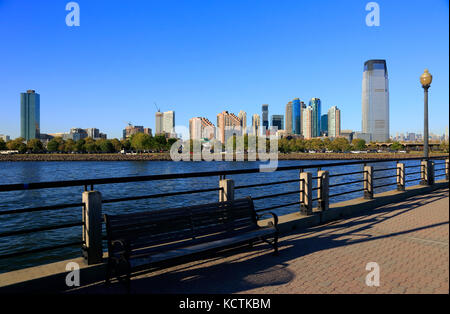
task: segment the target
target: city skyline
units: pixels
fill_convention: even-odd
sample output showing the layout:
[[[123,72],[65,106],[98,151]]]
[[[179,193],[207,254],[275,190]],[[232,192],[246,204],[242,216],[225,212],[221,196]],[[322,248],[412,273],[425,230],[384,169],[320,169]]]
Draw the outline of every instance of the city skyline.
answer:
[[[125,122],[130,121],[136,125],[155,126],[155,112],[153,102],[157,102],[162,111],[177,111],[177,124],[188,127],[192,112],[214,121],[218,111],[260,113],[260,104],[269,104],[272,113],[284,113],[286,103],[297,97],[304,100],[319,96],[325,109],[337,105],[344,114],[341,123],[344,128],[361,132],[361,80],[362,64],[369,59],[385,59],[389,63],[390,105],[390,137],[399,132],[423,133],[423,119],[417,113],[423,112],[423,91],[419,83],[419,75],[428,67],[434,78],[430,91],[430,133],[443,134],[448,124],[448,26],[448,2],[433,1],[424,6],[422,2],[380,1],[381,27],[365,26],[365,1],[351,1],[344,9],[334,2],[300,3],[291,0],[276,6],[269,1],[242,3],[237,1],[194,5],[182,4],[172,13],[170,4],[141,1],[125,7],[115,4],[109,5],[107,17],[99,14],[104,8],[98,3],[80,2],[82,22],[80,27],[68,28],[64,23],[65,1],[41,4],[30,0],[25,11],[21,3],[5,2],[0,6],[1,22],[9,26],[0,29],[5,49],[0,52],[3,60],[11,60],[4,65],[0,79],[0,109],[0,133],[15,138],[20,136],[20,113],[18,94],[30,88],[41,93],[41,133],[55,133],[77,126],[95,126],[112,138],[120,138]],[[34,54],[23,54],[18,40],[25,37]],[[318,39],[319,53],[301,47]],[[425,45],[434,47],[423,53],[416,38],[425,38]],[[424,15],[430,17],[428,28],[423,30],[420,21]],[[143,12],[158,13],[155,19],[141,19]],[[301,28],[294,23],[293,15],[303,20]],[[152,38],[146,44],[138,41],[140,37]],[[168,16],[177,17],[170,24],[166,22]],[[331,26],[335,29],[332,37],[327,31]],[[111,45],[118,46],[115,50],[107,49]],[[15,30],[13,37],[6,29]],[[115,36],[103,36],[107,32]],[[313,23],[320,18],[322,23]]]

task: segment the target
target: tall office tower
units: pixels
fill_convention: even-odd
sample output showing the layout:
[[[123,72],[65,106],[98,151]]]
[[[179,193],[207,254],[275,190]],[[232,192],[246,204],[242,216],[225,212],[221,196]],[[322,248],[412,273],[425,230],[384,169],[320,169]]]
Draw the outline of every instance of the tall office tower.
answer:
[[[157,135],[163,133],[163,116],[165,115],[158,110],[155,115],[155,135]]]
[[[238,116],[241,121],[242,134],[247,134],[247,118],[246,120],[247,115],[246,112],[241,110],[238,114]]]
[[[340,111],[335,105],[328,110],[328,136],[332,138],[340,137],[341,133],[341,120]]]
[[[369,60],[364,63],[364,68],[362,84],[362,133],[367,133],[371,135],[371,140],[375,142],[384,142],[389,140],[389,93],[388,72],[385,60]]]
[[[271,127],[277,130],[284,130],[284,116],[282,115],[272,115],[271,118]]]
[[[89,137],[93,139],[95,139],[100,138],[100,134],[99,129],[95,128],[88,128],[85,130],[88,136]]]
[[[305,139],[309,139],[313,137],[312,132],[313,134],[313,109],[310,105],[302,110],[302,133]]]
[[[323,114],[321,117],[321,130],[320,132],[321,136],[328,136],[328,114]]]
[[[27,93],[20,93],[21,107],[21,136],[27,141],[31,139],[38,139],[40,136],[40,95],[33,90],[27,90]]]
[[[286,134],[293,134],[293,105],[292,101],[291,101],[287,103],[285,112],[285,116],[286,120],[285,122]]]
[[[300,135],[301,133],[301,123],[302,125],[301,112],[302,112],[301,101],[300,102],[299,98],[295,98],[292,102],[293,112],[292,121],[293,126],[292,127],[293,131],[292,132],[293,134]]]
[[[261,121],[260,123],[260,116],[257,114],[253,114],[252,119],[252,133],[254,136],[258,136],[259,134]]]
[[[218,133],[216,138],[221,141],[222,144],[226,144],[228,137],[234,134],[239,136],[242,135],[241,126],[241,120],[234,114],[227,111],[223,111],[217,115],[217,131]]]
[[[320,136],[320,132],[321,128],[320,129],[321,109],[321,100],[318,98],[312,98],[308,104],[312,107],[313,113],[312,127],[313,129],[312,133],[312,137],[316,137]]]
[[[262,130],[263,135],[266,135],[266,130],[270,129],[269,128],[268,111],[268,104],[263,104],[262,107],[262,126],[263,132]]]
[[[170,134],[170,135],[174,134],[175,130],[174,131],[175,125],[175,112],[173,111],[168,111],[163,113],[163,133]]]
[[[189,121],[190,139],[197,140],[210,140],[214,138],[215,134],[215,126],[207,119],[203,117],[194,117],[196,118],[191,118]]]

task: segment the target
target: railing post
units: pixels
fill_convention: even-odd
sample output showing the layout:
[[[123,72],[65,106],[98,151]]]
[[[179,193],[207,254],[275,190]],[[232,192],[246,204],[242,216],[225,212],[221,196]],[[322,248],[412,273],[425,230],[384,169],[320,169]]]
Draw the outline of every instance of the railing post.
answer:
[[[450,162],[449,159],[446,159],[445,162],[445,176],[447,181],[449,181],[449,166]]]
[[[100,263],[102,262],[103,253],[102,246],[102,202],[101,193],[97,191],[85,191],[82,195],[82,202],[84,203],[83,216],[83,236],[84,246],[83,248],[84,256],[87,261],[88,265]]]
[[[429,160],[423,160],[425,161],[421,161],[421,179],[420,184],[423,185],[433,185],[434,183],[434,162],[433,162]]]
[[[219,192],[219,202],[229,201],[234,200],[234,181],[231,179],[223,179],[219,181],[219,186],[221,189]]]
[[[329,209],[329,172],[320,170],[319,172],[318,170],[318,178],[319,176],[318,183],[318,209],[322,211],[325,211]]]
[[[312,213],[312,174],[309,172],[301,172],[300,175],[300,199],[301,203],[300,210],[301,214],[306,215],[311,215]]]
[[[405,165],[402,163],[397,163],[397,172],[396,170],[397,176],[397,190],[400,191],[405,191]]]
[[[373,166],[365,166],[364,169],[364,199],[373,199],[374,192],[373,189]]]

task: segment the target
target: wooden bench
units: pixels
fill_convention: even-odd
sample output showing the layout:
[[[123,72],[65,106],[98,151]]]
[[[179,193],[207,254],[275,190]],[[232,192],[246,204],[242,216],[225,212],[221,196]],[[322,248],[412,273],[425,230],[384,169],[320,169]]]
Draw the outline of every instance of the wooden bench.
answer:
[[[255,212],[252,198],[247,198],[231,201],[206,204],[187,207],[117,215],[103,215],[106,226],[108,246],[108,261],[106,278],[105,282],[109,283],[113,273],[118,280],[125,283],[130,289],[130,279],[132,271],[153,267],[163,267],[175,259],[186,257],[190,258],[203,253],[212,253],[223,249],[245,244],[251,244],[262,241],[266,242],[272,246],[275,254],[278,254],[278,217],[273,213],[266,213],[259,215]],[[258,226],[258,220],[264,215],[271,215],[273,219],[264,227]]]

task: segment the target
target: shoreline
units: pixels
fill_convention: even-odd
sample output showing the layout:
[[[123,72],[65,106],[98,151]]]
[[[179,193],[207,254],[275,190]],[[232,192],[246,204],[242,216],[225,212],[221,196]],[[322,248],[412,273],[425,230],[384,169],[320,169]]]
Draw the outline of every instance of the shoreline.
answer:
[[[44,162],[59,161],[172,161],[169,153],[144,153],[142,154],[134,155],[112,154],[26,154],[4,155],[0,155],[0,162],[7,162],[40,161]],[[342,153],[300,153],[278,154],[278,160],[359,160],[382,159],[393,159],[397,158],[401,159],[414,158],[419,158],[423,156],[421,152],[413,153],[370,153],[364,154]],[[431,153],[429,157],[449,157],[449,154],[441,153]]]

